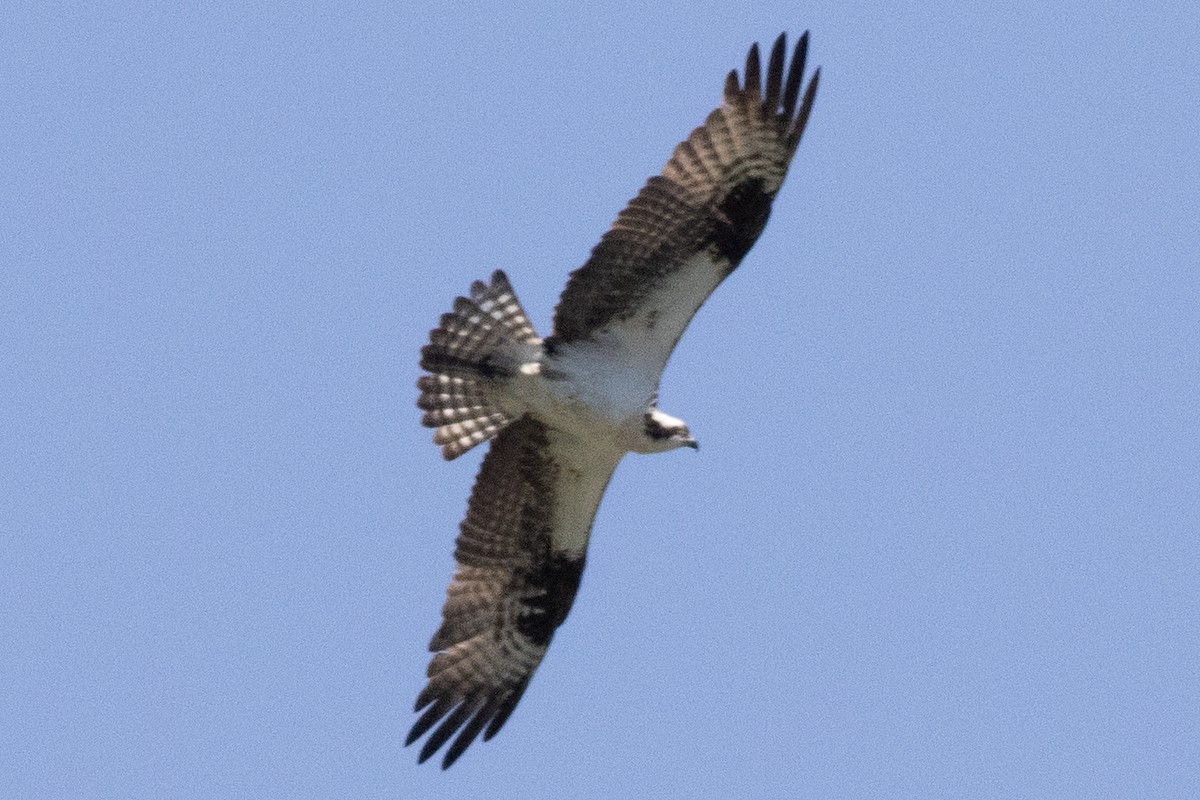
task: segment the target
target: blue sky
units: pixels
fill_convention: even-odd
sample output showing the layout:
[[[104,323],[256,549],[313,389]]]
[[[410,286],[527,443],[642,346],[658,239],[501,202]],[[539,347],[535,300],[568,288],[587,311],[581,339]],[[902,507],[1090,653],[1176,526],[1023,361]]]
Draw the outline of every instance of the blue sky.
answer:
[[[1200,210],[1200,11],[1191,3],[1018,5],[763,3],[372,5],[91,4],[84,8],[17,4],[0,27],[0,679],[0,797],[220,797],[1194,797],[1200,780],[1200,544]],[[444,464],[414,408],[418,347],[457,293],[503,267],[542,332],[562,285],[631,195],[719,100],[723,78],[753,43],[809,28],[823,81],[809,128],[762,240],[696,319],[666,371],[661,405],[689,422],[703,449],[625,459],[599,512],[580,596],[523,702],[501,734],[444,773],[402,748],[452,564],[452,544],[479,455]]]

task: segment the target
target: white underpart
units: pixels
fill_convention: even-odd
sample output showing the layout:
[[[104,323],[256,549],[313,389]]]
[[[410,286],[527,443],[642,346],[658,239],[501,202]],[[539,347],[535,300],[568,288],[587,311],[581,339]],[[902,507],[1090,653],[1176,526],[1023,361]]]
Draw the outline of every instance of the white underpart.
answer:
[[[608,325],[601,333],[608,336],[614,348],[616,357],[640,364],[639,370],[652,375],[655,390],[673,348],[699,307],[712,292],[726,274],[728,265],[721,259],[708,252],[703,251],[695,254],[648,297],[635,315]]]
[[[698,253],[643,302],[643,306],[634,313],[595,332],[589,340],[561,344],[553,355],[522,362],[505,386],[505,405],[514,413],[530,413],[549,425],[554,461],[560,469],[554,503],[554,540],[556,549],[581,552],[585,549],[595,513],[614,468],[627,451],[656,452],[664,448],[645,436],[645,414],[654,410],[659,381],[674,345],[697,310],[726,273],[726,264],[709,253]],[[683,422],[657,411],[656,418],[663,424]]]
[[[642,307],[629,317],[621,318],[595,332],[590,339],[561,345],[556,353],[539,364],[529,364],[508,387],[515,401],[556,428],[573,432],[595,444],[603,442],[624,451],[645,449],[644,416],[653,406],[661,376],[673,347],[698,308],[725,275],[725,264],[708,253],[698,253],[643,301]]]
[[[624,452],[613,448],[584,447],[570,434],[555,431],[550,434],[553,457],[560,471],[555,486],[552,534],[555,549],[581,555],[585,552],[594,518],[608,483]]]

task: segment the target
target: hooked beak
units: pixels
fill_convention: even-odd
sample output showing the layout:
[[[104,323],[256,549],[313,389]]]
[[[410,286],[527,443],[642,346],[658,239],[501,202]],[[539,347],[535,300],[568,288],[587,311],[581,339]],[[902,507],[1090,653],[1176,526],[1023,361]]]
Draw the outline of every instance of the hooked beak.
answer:
[[[684,441],[684,446],[688,447],[697,451],[699,447],[698,441],[693,438],[689,438]]]

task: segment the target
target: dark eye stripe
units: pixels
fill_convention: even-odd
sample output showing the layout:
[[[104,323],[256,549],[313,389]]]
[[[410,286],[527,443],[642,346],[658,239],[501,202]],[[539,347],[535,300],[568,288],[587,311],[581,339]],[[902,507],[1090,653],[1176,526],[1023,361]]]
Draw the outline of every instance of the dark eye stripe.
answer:
[[[644,427],[646,435],[650,438],[657,440],[669,438],[673,432],[663,426],[648,413],[644,417]]]

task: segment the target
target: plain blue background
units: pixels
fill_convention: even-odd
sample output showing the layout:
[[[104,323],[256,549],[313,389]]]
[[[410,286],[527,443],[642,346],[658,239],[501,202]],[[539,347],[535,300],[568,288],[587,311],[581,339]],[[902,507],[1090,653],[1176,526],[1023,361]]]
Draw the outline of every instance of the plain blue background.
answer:
[[[763,3],[342,5],[107,4],[6,6],[0,42],[0,798],[464,797],[1179,798],[1200,796],[1200,434],[1200,12],[1196,3],[1102,4]],[[564,280],[672,147],[718,103],[725,71],[742,63],[748,44],[809,28],[823,79],[811,123],[761,242],[697,317],[664,376],[662,407],[688,421],[703,449],[625,460],[600,511],[579,601],[505,731],[444,773],[402,748],[452,565],[452,543],[480,454],[444,464],[414,408],[418,350],[432,325],[471,281],[503,267],[543,333]]]

